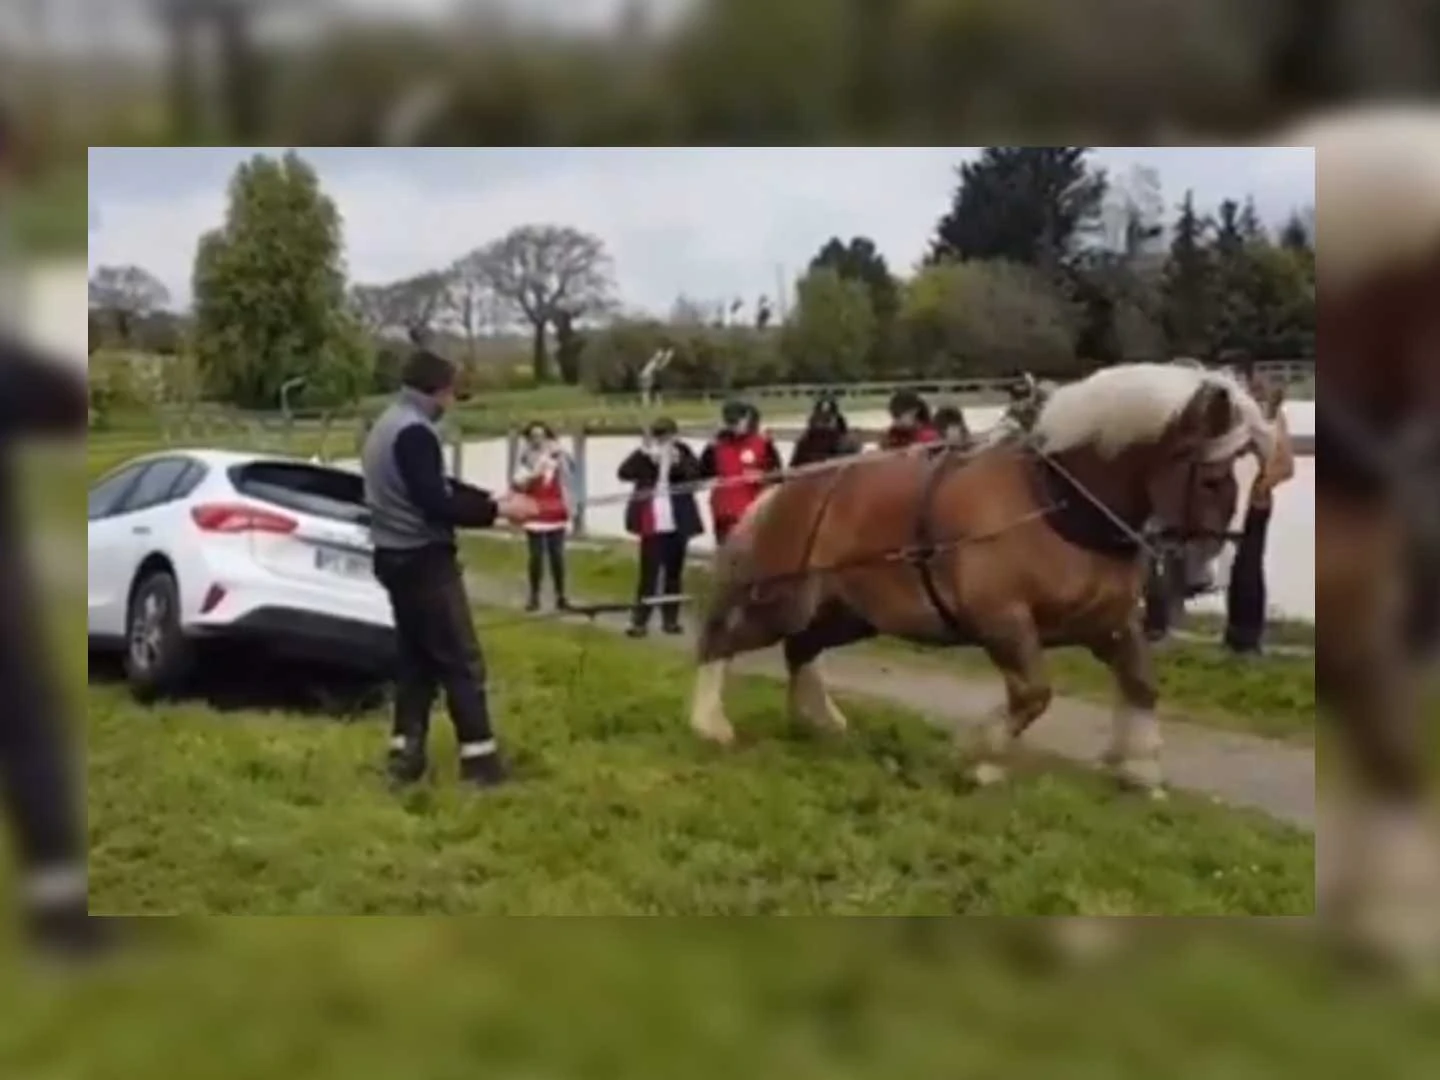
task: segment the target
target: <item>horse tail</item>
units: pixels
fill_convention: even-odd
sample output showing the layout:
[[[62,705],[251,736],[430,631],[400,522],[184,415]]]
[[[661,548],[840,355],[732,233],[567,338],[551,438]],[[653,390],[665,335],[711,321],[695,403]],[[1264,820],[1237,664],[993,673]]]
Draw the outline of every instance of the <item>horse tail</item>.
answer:
[[[1319,276],[1337,284],[1351,284],[1440,256],[1440,122],[1433,110],[1401,107],[1370,107],[1345,111],[1313,120],[1285,134],[1284,145],[1314,146],[1317,187],[1324,189],[1316,210],[1314,243]]]

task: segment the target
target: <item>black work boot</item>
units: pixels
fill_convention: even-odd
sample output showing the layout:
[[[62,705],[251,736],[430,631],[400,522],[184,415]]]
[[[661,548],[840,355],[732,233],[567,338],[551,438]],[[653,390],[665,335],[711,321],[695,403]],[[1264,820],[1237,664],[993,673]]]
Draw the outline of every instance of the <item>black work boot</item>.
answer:
[[[428,767],[424,743],[417,740],[402,740],[393,740],[387,758],[386,773],[392,785],[399,787],[416,783],[424,778]]]
[[[462,757],[460,761],[460,777],[462,784],[480,788],[493,788],[505,783],[510,777],[509,770],[498,752],[492,752],[481,756]]]
[[[25,928],[27,941],[45,958],[63,963],[85,963],[106,957],[120,945],[116,921],[89,915],[85,899],[69,903],[56,905],[37,905],[26,913]]]

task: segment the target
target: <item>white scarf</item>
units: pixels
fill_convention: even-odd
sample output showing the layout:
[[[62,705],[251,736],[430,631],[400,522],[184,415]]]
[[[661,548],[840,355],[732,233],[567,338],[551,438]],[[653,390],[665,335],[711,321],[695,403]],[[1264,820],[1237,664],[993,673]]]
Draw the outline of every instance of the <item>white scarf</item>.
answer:
[[[675,531],[673,503],[671,498],[669,473],[674,460],[674,444],[668,442],[661,445],[655,455],[658,473],[652,501],[652,511],[655,533],[671,533]]]

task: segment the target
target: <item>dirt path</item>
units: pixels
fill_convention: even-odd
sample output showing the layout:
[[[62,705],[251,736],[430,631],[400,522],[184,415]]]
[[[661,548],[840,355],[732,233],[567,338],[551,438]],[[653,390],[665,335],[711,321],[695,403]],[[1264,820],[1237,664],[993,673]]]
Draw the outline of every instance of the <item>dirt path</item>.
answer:
[[[1314,750],[1249,735],[1225,732],[1177,720],[1165,721],[1165,767],[1172,785],[1229,805],[1259,810],[1287,823],[1314,831],[1316,814]],[[906,666],[901,662],[836,652],[823,660],[827,681],[839,693],[876,699],[916,711],[944,728],[975,727],[1003,697],[999,684]],[[1072,698],[1056,698],[1049,711],[1025,736],[1026,746],[1089,765],[1098,759],[1109,740],[1109,709]],[[470,574],[472,599],[499,607],[519,607],[520,597],[512,586]],[[776,678],[785,678],[783,663],[774,650],[741,659],[736,670]],[[594,617],[593,624],[613,632],[623,632],[627,618],[616,615]],[[691,647],[691,638],[656,635],[650,640],[678,648]],[[590,623],[589,616],[565,621]]]

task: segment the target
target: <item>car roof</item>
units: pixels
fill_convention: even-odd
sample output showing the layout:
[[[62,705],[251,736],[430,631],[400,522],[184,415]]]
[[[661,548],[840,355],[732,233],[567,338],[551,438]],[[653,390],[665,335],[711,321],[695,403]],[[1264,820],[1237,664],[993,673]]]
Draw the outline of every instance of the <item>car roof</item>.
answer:
[[[333,464],[312,462],[293,455],[197,447],[170,447],[138,455],[116,465],[107,471],[107,475],[135,465],[164,458],[181,457],[190,458],[212,468],[224,469],[230,467],[258,462],[270,462],[316,466],[346,471]]]

